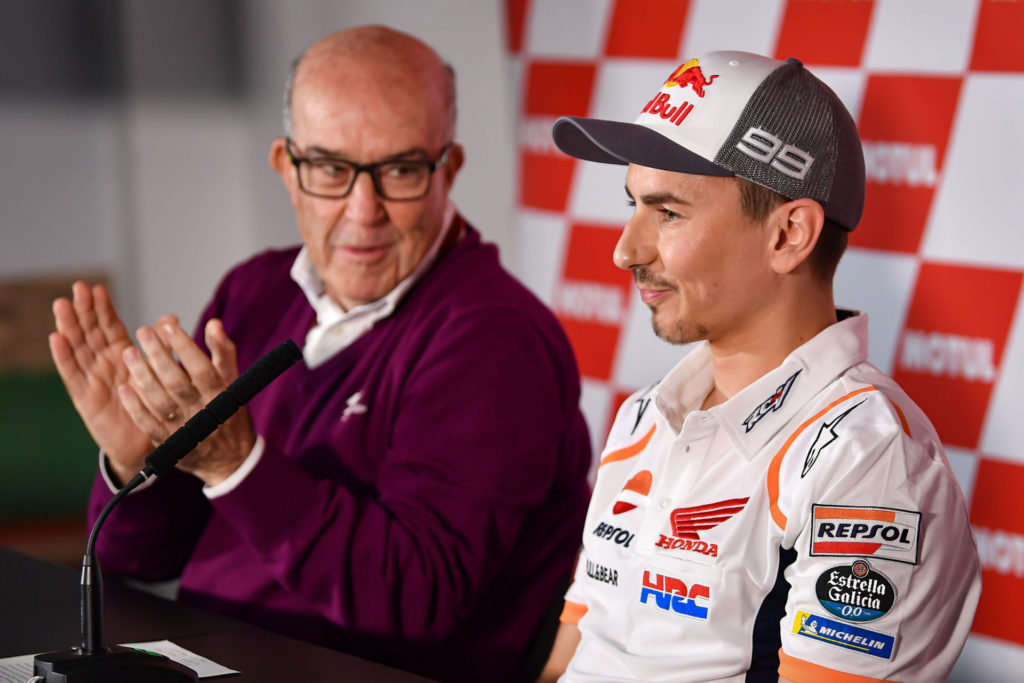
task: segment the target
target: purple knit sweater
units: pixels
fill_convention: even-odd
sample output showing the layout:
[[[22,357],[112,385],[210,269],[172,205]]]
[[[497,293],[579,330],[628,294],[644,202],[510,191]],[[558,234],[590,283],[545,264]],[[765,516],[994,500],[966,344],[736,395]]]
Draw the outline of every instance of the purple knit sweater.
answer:
[[[268,447],[255,470],[233,491],[210,502],[201,492],[201,481],[176,470],[124,501],[106,523],[97,548],[103,568],[152,580],[182,575],[181,599],[285,633],[443,680],[516,680],[524,677],[527,655],[545,609],[559,598],[576,556],[589,495],[586,475],[592,452],[580,410],[578,372],[570,346],[552,313],[499,266],[497,251],[469,227],[463,239],[413,287],[393,315],[318,368],[294,365],[249,404],[255,429]],[[288,273],[298,249],[264,252],[229,272],[199,322],[219,316],[238,348],[240,370],[287,337],[302,345],[315,314]],[[98,478],[89,505],[92,519],[112,495]],[[348,399],[359,391],[367,411],[345,413]]]

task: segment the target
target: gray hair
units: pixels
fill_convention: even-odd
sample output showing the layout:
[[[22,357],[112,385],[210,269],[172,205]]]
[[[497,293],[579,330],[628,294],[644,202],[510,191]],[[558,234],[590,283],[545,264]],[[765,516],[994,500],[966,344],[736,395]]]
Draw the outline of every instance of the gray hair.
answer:
[[[293,135],[292,116],[292,96],[295,78],[298,67],[305,53],[293,59],[286,77],[283,99],[283,129],[285,136],[291,139]]]

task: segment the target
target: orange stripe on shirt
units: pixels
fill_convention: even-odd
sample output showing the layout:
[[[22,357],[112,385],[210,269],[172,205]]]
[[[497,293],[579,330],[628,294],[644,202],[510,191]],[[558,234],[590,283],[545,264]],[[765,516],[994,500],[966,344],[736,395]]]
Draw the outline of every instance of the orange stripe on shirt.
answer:
[[[631,445],[612,452],[600,460],[599,467],[610,463],[628,459],[638,454],[647,446],[655,431],[657,425],[653,425],[647,434],[637,442]]]
[[[905,415],[898,405],[890,400],[891,404],[897,413],[900,419],[902,427],[905,433],[912,438],[912,436],[910,433],[909,425]]]
[[[834,401],[805,422],[791,434],[782,447],[773,458],[768,470],[766,483],[769,495],[770,511],[773,519],[780,529],[785,529],[788,520],[778,507],[779,485],[779,474],[783,458],[793,443],[803,431],[839,404],[859,394],[877,390],[874,386],[869,386],[850,393],[845,396]]]
[[[559,618],[559,622],[575,625],[576,626],[588,609],[586,605],[565,600],[563,610]]]
[[[887,679],[877,679],[838,671],[792,657],[781,650],[779,652],[780,664],[778,672],[780,676],[798,683],[898,683]]]
[[[838,519],[873,520],[878,521],[891,522],[895,521],[895,512],[891,511],[871,509],[858,509],[844,508],[822,507],[819,506],[816,511],[816,515],[821,518]]]

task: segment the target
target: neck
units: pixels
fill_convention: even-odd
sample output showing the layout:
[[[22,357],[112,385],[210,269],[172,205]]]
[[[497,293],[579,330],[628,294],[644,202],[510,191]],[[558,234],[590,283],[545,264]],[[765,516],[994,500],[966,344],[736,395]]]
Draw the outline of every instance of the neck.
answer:
[[[769,372],[781,365],[787,356],[837,320],[831,291],[820,292],[816,295],[811,291],[806,295],[794,298],[790,304],[765,311],[744,329],[721,339],[710,340],[714,385],[701,408],[706,409],[724,402]]]

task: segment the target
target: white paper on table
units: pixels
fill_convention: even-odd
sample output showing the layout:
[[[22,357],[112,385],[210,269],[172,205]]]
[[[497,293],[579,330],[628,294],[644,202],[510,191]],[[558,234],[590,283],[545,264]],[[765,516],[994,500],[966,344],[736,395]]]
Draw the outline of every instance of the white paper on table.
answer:
[[[124,643],[125,646],[156,652],[190,668],[195,671],[200,679],[238,673],[238,671],[229,669],[184,648],[168,640],[146,642]],[[34,676],[34,654],[0,658],[0,683],[28,683]]]

